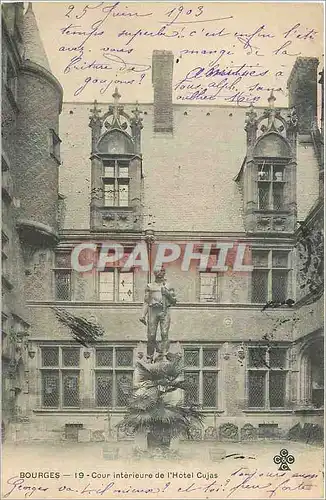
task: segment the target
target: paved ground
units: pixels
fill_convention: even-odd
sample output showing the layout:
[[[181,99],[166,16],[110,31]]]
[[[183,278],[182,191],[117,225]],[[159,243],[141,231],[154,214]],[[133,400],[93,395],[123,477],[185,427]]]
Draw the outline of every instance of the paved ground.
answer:
[[[137,461],[131,456],[133,446],[129,443],[116,443],[108,448],[119,446],[119,459],[109,460],[106,454],[108,447],[106,443],[76,443],[48,444],[44,443],[26,444],[3,444],[3,492],[8,494],[8,488],[13,488],[10,498],[70,498],[144,498],[141,493],[130,495],[127,491],[121,496],[114,495],[111,490],[104,493],[101,489],[108,481],[114,479],[115,486],[139,487],[144,485],[143,479],[131,478],[123,479],[117,478],[112,474],[122,472],[131,473],[140,472],[153,474],[153,478],[146,481],[146,488],[159,485],[158,489],[170,479],[168,472],[192,473],[193,477],[174,479],[169,486],[170,495],[147,493],[144,497],[170,498],[323,498],[322,490],[323,474],[323,448],[302,443],[283,441],[260,441],[249,443],[225,443],[219,442],[213,445],[206,443],[184,443],[179,446],[180,459],[171,461],[142,459]],[[283,472],[278,472],[278,465],[274,464],[273,457],[286,448],[295,459],[294,463],[290,465],[291,470],[284,477],[292,481],[288,486],[279,486],[277,491],[267,493],[264,489],[266,485],[259,486],[259,481],[283,481]],[[32,472],[59,471],[61,475],[59,482],[64,481],[68,483],[60,487],[70,489],[58,492],[58,480],[28,479],[20,487],[7,485],[10,478],[26,471]],[[220,484],[218,491],[203,492],[203,485],[207,485],[214,480],[214,474],[218,474],[218,481],[231,481],[222,491]],[[24,484],[31,485],[31,480],[36,488],[41,484],[49,488],[46,492],[32,491],[32,495],[25,496]],[[240,486],[232,493],[227,488],[237,479]],[[253,477],[240,476],[245,471],[251,471],[257,479],[256,484]],[[92,486],[92,493],[81,491],[88,483]],[[216,461],[212,461],[211,449],[215,449]],[[195,480],[197,491],[193,492],[190,487]],[[178,492],[178,488],[189,488],[189,491]],[[158,472],[163,475],[160,480],[154,477]],[[289,488],[282,494],[282,488]],[[92,473],[100,475],[92,478]],[[67,474],[65,479],[62,474]]]

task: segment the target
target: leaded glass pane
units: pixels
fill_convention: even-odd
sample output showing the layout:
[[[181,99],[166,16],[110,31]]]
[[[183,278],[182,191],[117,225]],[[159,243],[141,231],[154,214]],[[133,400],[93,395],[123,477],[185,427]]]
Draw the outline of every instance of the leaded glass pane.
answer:
[[[284,184],[280,183],[274,183],[273,186],[273,209],[276,210],[282,210],[284,207]]]
[[[70,372],[64,371],[62,372],[63,386],[63,407],[74,407],[79,406],[79,372]]]
[[[106,182],[104,185],[104,205],[107,206],[114,206],[114,198],[115,200],[114,193],[114,182]]]
[[[285,401],[285,391],[286,373],[279,371],[271,371],[269,375],[269,392],[270,406],[271,408],[284,407]]]
[[[252,263],[255,268],[260,267],[264,268],[268,268],[268,256],[269,252],[264,250],[254,250],[252,253]]]
[[[284,368],[286,364],[286,349],[278,348],[271,348],[269,352],[269,366],[272,368]]]
[[[185,380],[187,384],[187,388],[185,392],[185,403],[186,405],[197,404],[199,403],[199,373],[197,372],[185,372]]]
[[[258,180],[262,181],[266,181],[270,180],[270,173],[271,169],[270,165],[266,165],[265,163],[263,164],[258,165]]]
[[[59,364],[59,351],[58,347],[45,347],[43,348],[42,349],[42,366],[58,366]]]
[[[288,280],[288,273],[285,271],[279,271],[273,270],[272,273],[272,299],[275,301],[282,302],[286,301],[287,297]]]
[[[128,178],[129,174],[129,162],[121,161],[118,162],[119,172],[119,177],[122,178]]]
[[[269,208],[269,198],[270,184],[269,182],[263,183],[259,182],[258,185],[258,208],[261,210],[268,210]]]
[[[118,407],[122,407],[127,406],[132,393],[133,383],[133,372],[116,372],[116,400],[117,398],[116,404]]]
[[[80,358],[80,349],[78,348],[63,348],[62,351],[62,360],[63,366],[79,366]]]
[[[249,385],[249,397],[248,399],[249,407],[264,407],[265,403],[265,376],[266,376],[265,372],[254,371],[250,371],[248,375],[249,381],[248,379]]]
[[[133,364],[133,350],[129,348],[117,348],[116,351],[116,367],[132,366]]]
[[[284,180],[284,169],[282,167],[278,167],[274,166],[273,171],[273,180],[275,181],[279,181],[279,182]]]
[[[266,349],[264,348],[250,348],[248,349],[249,355],[249,367],[253,368],[262,367],[267,367],[266,358]]]
[[[59,371],[42,371],[42,386],[43,406],[48,407],[59,407]]]
[[[128,206],[129,204],[129,186],[127,182],[123,181],[119,181],[119,206]]]
[[[71,271],[69,270],[56,270],[55,273],[55,296],[56,300],[71,300]]]
[[[189,367],[196,366],[196,367],[199,366],[199,350],[189,349],[184,349],[184,365]]]
[[[104,272],[99,272],[99,299],[102,301],[113,301],[114,299],[114,272],[112,271],[102,271]]]
[[[218,361],[217,350],[211,349],[203,349],[203,366],[206,367],[216,367],[218,363]]]
[[[133,302],[133,288],[134,284],[133,281],[134,275],[133,277],[133,272],[120,272],[119,275],[119,301]]]
[[[268,300],[268,271],[256,270],[254,269],[252,273],[252,303],[266,303]]]
[[[96,349],[96,366],[112,367],[113,363],[113,352],[112,348],[104,348],[102,349]]]
[[[217,407],[217,374],[213,372],[203,372],[203,407]]]
[[[115,161],[108,161],[104,162],[104,176],[112,178],[115,177]]]
[[[102,406],[107,407],[113,407],[112,393],[113,395],[113,377],[112,372],[96,372],[96,405],[102,407]]]
[[[288,252],[280,251],[273,251],[272,258],[272,267],[275,268],[288,268],[288,258],[289,254]]]

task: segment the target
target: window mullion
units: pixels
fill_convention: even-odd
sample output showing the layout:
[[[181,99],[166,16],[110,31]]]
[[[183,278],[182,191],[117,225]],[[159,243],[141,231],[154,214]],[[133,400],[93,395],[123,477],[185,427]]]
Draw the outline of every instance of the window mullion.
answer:
[[[265,388],[266,394],[265,407],[268,409],[270,409],[269,390],[269,374],[270,370],[269,368],[266,369],[265,384],[266,384]],[[267,366],[268,367],[270,366],[269,352],[268,348],[265,355],[265,358]]]
[[[117,399],[116,396],[116,372],[116,348],[113,348],[112,357],[112,407],[115,408]]]

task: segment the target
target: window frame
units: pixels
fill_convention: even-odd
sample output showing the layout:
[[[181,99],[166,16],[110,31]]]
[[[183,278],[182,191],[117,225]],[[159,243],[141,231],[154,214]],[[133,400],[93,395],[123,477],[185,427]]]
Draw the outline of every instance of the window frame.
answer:
[[[288,160],[284,159],[276,159],[270,158],[257,162],[257,176],[256,180],[257,186],[257,207],[259,212],[283,212],[287,210],[285,202],[285,187],[287,183],[285,179],[285,169],[288,164]],[[282,205],[279,209],[274,207],[274,186],[283,186],[282,199]],[[260,207],[260,184],[268,186],[268,207]],[[269,179],[263,179],[259,177],[262,172],[264,167],[269,167]],[[282,172],[282,180],[278,180],[274,178],[274,168]]]
[[[93,349],[94,355],[94,363],[92,368],[93,380],[92,386],[95,397],[94,402],[95,408],[101,409],[118,410],[125,410],[126,406],[117,406],[117,396],[118,392],[117,387],[117,374],[124,373],[132,373],[132,388],[134,384],[135,364],[135,345],[123,345],[125,344],[118,345],[101,345]],[[108,373],[112,374],[112,397],[111,395],[112,406],[106,405],[98,405],[97,388],[97,374],[103,374]],[[112,350],[112,366],[97,366],[96,350]],[[132,354],[132,366],[117,366],[117,351],[120,349],[129,349]]]
[[[134,302],[135,296],[135,275],[133,267],[128,271],[123,271],[121,267],[111,267],[113,268],[108,268],[102,271],[98,271],[97,276],[97,300],[100,302],[107,302],[114,303],[118,302],[121,303],[126,303],[126,304]],[[101,299],[101,292],[100,288],[101,284],[101,273],[111,272],[113,275],[113,294],[112,292],[113,300],[105,300]],[[120,276],[125,273],[132,274],[132,297],[130,301],[121,300],[120,295]]]
[[[102,174],[103,196],[103,206],[107,208],[119,207],[120,208],[126,208],[130,207],[130,203],[131,199],[130,194],[130,160],[123,158],[106,158],[102,160],[103,169]],[[120,190],[121,186],[127,186],[128,193],[128,197],[127,204],[121,204],[120,195]],[[113,193],[112,197],[113,201],[113,204],[106,204],[106,196],[105,189],[108,185],[113,187]],[[128,170],[127,172],[128,176],[120,176],[120,171],[121,165],[118,164],[125,163]],[[105,169],[108,167],[107,163],[114,163],[113,168],[113,175],[106,175]]]
[[[285,300],[291,296],[293,296],[292,288],[293,288],[292,278],[293,264],[293,248],[280,248],[274,247],[270,248],[262,247],[253,247],[252,250],[252,262],[253,268],[251,273],[250,288],[250,303],[255,304],[264,304],[271,301],[277,300],[273,298],[273,271],[274,275],[279,271],[286,273],[287,283],[286,290],[287,288],[287,296]],[[261,271],[267,273],[267,296],[266,300],[259,302],[253,302],[253,273],[256,271]],[[287,256],[288,258],[287,267],[273,267],[273,252],[283,252],[288,254]],[[254,266],[254,262],[253,255],[256,252],[268,252],[267,261],[267,266]]]
[[[247,346],[246,378],[246,394],[247,408],[248,410],[267,411],[283,410],[287,408],[287,404],[289,393],[289,378],[290,368],[289,355],[290,349],[288,345],[285,346],[281,345],[273,345],[269,346],[265,344],[260,344],[258,345]],[[285,373],[284,390],[284,405],[275,407],[270,405],[270,372]],[[249,396],[250,388],[250,379],[249,374],[254,372],[264,372],[264,383],[263,387],[264,391],[263,395],[264,401],[264,406],[250,406]],[[257,367],[250,366],[249,353],[250,349],[265,349],[265,365]],[[270,367],[270,351],[273,349],[277,349],[285,351],[285,362],[284,367]]]
[[[198,274],[199,281],[198,286],[198,301],[201,303],[209,304],[210,303],[218,303],[219,301],[219,296],[218,294],[219,290],[218,285],[219,273],[216,271],[206,270],[208,271],[199,271]],[[202,282],[201,282],[203,274],[207,274],[213,275],[216,281],[215,284],[215,295],[213,300],[202,300],[202,296],[201,292],[202,286]]]
[[[77,347],[73,345],[59,345],[61,344],[49,345],[41,344],[39,347],[39,362],[40,384],[41,389],[40,393],[41,399],[41,409],[72,410],[80,409],[81,407],[82,394],[81,389],[81,375],[82,371],[81,366],[81,347]],[[79,404],[78,406],[72,405],[64,405],[64,389],[63,382],[64,378],[63,373],[78,373],[78,398]],[[44,383],[43,374],[46,373],[54,373],[58,374],[58,405],[56,406],[45,405],[43,392],[44,390]],[[74,349],[79,351],[79,362],[78,366],[64,366],[63,361],[63,349]],[[50,366],[43,365],[43,350],[47,348],[54,348],[58,349],[58,364]]]
[[[57,302],[71,302],[73,299],[73,277],[72,268],[68,267],[55,267],[53,270],[53,290],[54,300]],[[59,272],[69,274],[69,282],[70,280],[69,289],[69,298],[67,299],[61,299],[57,297],[57,275]]]
[[[185,374],[188,372],[197,373],[199,382],[198,387],[198,404],[203,410],[210,411],[214,411],[221,410],[222,401],[220,392],[221,378],[221,345],[213,344],[215,345],[205,344],[200,346],[192,344],[186,344],[182,346],[182,354],[183,372],[185,380],[186,380]],[[215,373],[216,377],[216,406],[203,406],[204,398],[204,385],[203,381],[205,372]],[[198,366],[186,366],[184,362],[184,354],[185,350],[199,351],[199,361]],[[204,350],[212,350],[217,352],[217,362],[216,366],[208,367],[204,366],[203,361],[203,354]],[[185,404],[186,399],[184,393],[183,398]]]

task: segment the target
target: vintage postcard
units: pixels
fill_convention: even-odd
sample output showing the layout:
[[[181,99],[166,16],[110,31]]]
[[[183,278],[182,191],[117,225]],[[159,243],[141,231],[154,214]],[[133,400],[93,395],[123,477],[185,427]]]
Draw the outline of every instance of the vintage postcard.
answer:
[[[324,499],[324,407],[323,272],[324,120],[324,2],[88,2],[2,2],[2,499],[84,499]]]

